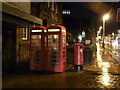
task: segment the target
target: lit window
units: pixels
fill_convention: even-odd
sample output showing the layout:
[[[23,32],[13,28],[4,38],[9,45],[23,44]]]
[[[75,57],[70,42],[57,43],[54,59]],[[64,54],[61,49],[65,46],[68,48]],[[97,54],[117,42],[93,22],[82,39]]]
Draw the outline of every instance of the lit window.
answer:
[[[56,4],[56,10],[55,8],[57,14],[58,12],[58,6]]]
[[[64,10],[63,9],[62,14],[70,14],[70,10]]]
[[[70,11],[68,11],[68,14],[70,14]]]
[[[50,7],[50,2],[48,2],[48,7]]]
[[[52,2],[52,9],[54,12],[54,2]]]
[[[29,38],[27,37],[28,35],[27,31],[28,33],[28,28],[22,28],[22,40],[27,40]]]

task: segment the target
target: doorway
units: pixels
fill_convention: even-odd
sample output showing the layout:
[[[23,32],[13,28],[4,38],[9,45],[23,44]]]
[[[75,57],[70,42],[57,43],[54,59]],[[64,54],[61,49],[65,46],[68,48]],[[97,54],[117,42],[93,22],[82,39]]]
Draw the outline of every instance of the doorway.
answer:
[[[16,63],[16,25],[15,24],[4,21],[2,21],[2,71],[5,72],[11,72],[15,71]]]

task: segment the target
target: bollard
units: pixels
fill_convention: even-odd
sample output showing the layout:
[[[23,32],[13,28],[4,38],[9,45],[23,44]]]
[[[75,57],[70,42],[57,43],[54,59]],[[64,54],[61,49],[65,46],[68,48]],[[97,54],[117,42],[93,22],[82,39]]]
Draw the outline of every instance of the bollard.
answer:
[[[82,71],[83,69],[83,65],[82,67],[83,63],[83,44],[79,43],[75,43],[74,46],[74,70],[77,71]]]

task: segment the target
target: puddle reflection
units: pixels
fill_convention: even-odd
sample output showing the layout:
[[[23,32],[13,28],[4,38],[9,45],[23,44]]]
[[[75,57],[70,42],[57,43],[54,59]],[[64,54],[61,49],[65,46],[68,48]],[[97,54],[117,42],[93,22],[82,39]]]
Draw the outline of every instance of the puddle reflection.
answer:
[[[108,68],[102,68],[102,72],[103,72],[101,76],[102,83],[101,81],[101,83],[106,86],[110,85],[110,76],[108,72]]]
[[[95,44],[97,45],[97,57],[98,67],[101,67],[102,73],[102,75],[98,76],[98,82],[105,86],[111,85],[110,84],[110,74],[108,73],[108,69],[110,66],[108,62],[103,62],[102,57],[101,49],[99,44]]]

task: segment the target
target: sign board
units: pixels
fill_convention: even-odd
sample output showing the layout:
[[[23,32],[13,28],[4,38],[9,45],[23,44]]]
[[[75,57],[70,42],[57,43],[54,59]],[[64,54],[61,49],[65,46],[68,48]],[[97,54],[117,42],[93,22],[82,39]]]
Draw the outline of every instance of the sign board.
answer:
[[[120,8],[118,8],[117,11],[117,21],[120,21]]]
[[[85,40],[85,44],[90,44],[91,42],[91,40]]]

